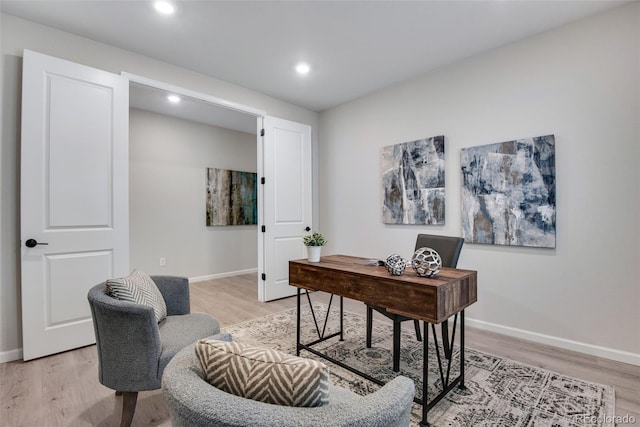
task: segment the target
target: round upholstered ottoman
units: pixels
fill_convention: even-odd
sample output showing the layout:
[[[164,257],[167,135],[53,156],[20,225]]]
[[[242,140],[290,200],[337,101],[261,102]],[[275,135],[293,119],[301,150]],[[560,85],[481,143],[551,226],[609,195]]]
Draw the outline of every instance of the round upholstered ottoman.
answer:
[[[366,396],[361,396],[343,388],[329,385],[329,400],[325,405],[316,407],[295,407],[272,404],[241,397],[221,390],[209,384],[195,351],[196,343],[181,350],[171,361],[165,369],[162,381],[163,392],[168,402],[173,425],[188,427],[232,426],[313,427],[321,426],[380,427],[408,426],[414,394],[414,384],[412,380],[401,376],[396,378],[377,391]]]

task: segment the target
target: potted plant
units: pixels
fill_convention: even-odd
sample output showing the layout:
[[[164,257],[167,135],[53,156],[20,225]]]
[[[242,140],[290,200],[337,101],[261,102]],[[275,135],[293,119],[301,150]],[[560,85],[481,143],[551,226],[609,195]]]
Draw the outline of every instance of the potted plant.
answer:
[[[307,248],[308,260],[311,262],[319,262],[320,258],[321,249],[326,243],[326,241],[321,233],[315,232],[314,233],[307,235],[303,237],[303,243]]]

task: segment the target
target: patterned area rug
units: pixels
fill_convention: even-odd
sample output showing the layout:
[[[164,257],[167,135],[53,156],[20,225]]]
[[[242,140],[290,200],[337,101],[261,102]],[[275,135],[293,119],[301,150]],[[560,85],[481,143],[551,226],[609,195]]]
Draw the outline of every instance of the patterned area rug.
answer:
[[[614,416],[614,391],[612,387],[588,382],[477,351],[467,347],[465,351],[465,390],[455,388],[428,412],[428,420],[432,426],[478,427],[483,426],[533,426],[566,427],[603,425],[602,421]],[[345,311],[344,328],[344,341],[340,342],[337,337],[313,347],[351,366],[385,382],[397,375],[391,370],[392,350],[392,327],[390,323],[373,320],[372,349],[365,348],[365,318],[356,314]],[[296,310],[292,309],[225,328],[237,341],[275,349],[295,355]],[[415,334],[402,332],[400,374],[414,379],[417,397],[422,396],[422,343],[416,341]],[[325,361],[329,366],[332,382],[360,394],[367,394],[376,391],[379,386],[344,369]],[[310,342],[318,337],[309,307],[304,305],[301,317],[303,342]],[[438,394],[440,382],[436,358],[429,357],[429,396]],[[332,307],[326,334],[337,331],[339,314],[337,307]],[[421,406],[414,403],[411,425],[418,426],[421,419]],[[326,305],[314,304],[320,328],[326,312]],[[451,378],[457,377],[459,369],[458,354],[454,351]],[[322,360],[309,352],[302,351],[301,356]],[[430,342],[430,356],[435,354],[435,346]]]

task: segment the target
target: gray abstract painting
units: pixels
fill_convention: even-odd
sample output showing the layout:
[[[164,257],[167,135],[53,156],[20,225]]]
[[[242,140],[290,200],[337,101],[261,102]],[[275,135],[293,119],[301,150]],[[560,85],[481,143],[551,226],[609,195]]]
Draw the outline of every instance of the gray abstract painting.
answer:
[[[257,173],[221,169],[207,168],[207,175],[206,226],[257,224]]]
[[[445,224],[445,186],[444,163],[444,135],[429,138],[383,147],[381,159],[383,200],[383,222],[387,224]]]
[[[554,248],[556,244],[555,146],[554,135],[542,136],[462,149],[461,154],[462,182],[462,201],[461,205],[462,233],[466,242],[488,244]]]

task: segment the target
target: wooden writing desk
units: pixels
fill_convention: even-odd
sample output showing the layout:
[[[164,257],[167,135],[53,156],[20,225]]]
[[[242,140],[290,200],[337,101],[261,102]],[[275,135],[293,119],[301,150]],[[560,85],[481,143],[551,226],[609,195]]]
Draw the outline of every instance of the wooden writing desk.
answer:
[[[464,309],[477,301],[477,271],[443,268],[435,278],[420,277],[409,267],[402,276],[391,276],[383,266],[362,265],[363,258],[343,255],[323,256],[319,262],[313,263],[305,259],[289,261],[289,284],[297,288],[298,313],[297,318],[297,354],[302,350],[307,350],[336,364],[379,384],[380,381],[354,369],[313,349],[312,345],[339,335],[342,340],[342,298],[346,297],[370,304],[384,307],[390,312],[399,314],[423,321],[424,348],[423,359],[423,398],[416,401],[423,405],[423,417],[421,425],[428,426],[427,412],[433,406],[456,385],[464,389]],[[428,324],[432,324],[437,350],[438,348],[434,325],[445,321],[454,316],[454,336],[458,314],[460,314],[460,376],[449,382],[450,363],[452,359],[449,354],[445,378],[439,350],[437,354],[443,389],[433,401],[428,401],[426,390],[428,375],[427,363],[428,359]],[[326,292],[340,296],[340,332],[324,337],[319,332],[319,340],[306,344],[300,343],[300,299],[301,289]]]

